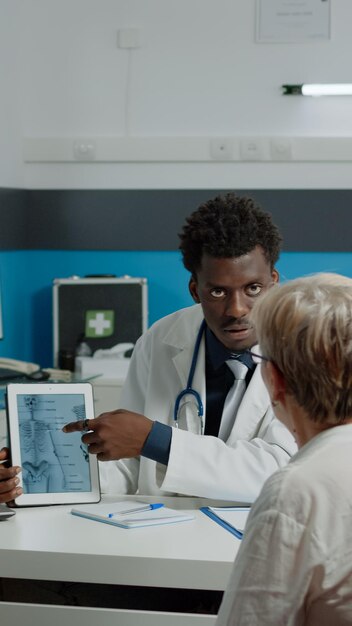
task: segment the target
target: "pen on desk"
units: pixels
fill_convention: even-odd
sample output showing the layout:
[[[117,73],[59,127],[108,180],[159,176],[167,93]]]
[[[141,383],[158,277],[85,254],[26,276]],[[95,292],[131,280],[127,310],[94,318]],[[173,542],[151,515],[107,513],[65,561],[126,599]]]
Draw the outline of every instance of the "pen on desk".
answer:
[[[111,518],[116,515],[124,515],[126,514],[144,512],[150,510],[155,510],[163,507],[165,505],[162,503],[153,503],[144,506],[132,508],[133,509],[128,509],[121,511],[114,512],[108,513],[108,518]]]

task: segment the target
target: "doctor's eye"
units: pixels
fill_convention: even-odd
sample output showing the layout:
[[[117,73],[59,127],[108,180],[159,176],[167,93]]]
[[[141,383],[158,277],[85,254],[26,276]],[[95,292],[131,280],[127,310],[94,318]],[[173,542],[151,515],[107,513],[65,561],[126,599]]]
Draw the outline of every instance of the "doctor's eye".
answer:
[[[259,284],[251,284],[246,287],[246,291],[247,295],[252,296],[256,296],[260,294],[263,288],[263,286]]]
[[[218,299],[225,297],[226,293],[224,289],[220,288],[215,288],[210,291],[210,294],[213,298]]]

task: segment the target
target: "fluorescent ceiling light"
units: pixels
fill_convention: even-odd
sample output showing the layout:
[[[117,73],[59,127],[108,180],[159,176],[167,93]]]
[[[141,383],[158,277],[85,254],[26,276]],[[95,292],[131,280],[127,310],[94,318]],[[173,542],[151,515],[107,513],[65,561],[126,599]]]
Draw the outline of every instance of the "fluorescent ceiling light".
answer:
[[[343,83],[341,84],[311,84],[289,85],[283,85],[283,95],[293,95],[316,96],[342,96],[346,95],[351,96],[352,94],[352,84]]]

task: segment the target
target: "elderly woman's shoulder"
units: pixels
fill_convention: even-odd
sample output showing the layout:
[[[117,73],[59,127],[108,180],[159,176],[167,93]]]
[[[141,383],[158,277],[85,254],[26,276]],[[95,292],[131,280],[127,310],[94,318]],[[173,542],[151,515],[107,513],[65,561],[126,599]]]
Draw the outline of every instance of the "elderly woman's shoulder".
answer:
[[[344,432],[337,433],[337,429],[333,429],[334,433],[321,437],[321,442],[315,441],[313,445],[304,446],[291,461],[287,466],[277,471],[267,480],[255,505],[258,511],[271,511],[282,514],[304,525],[314,517],[326,516],[328,511],[334,511],[339,510],[343,515],[343,510],[350,511],[352,507],[352,494],[347,477],[352,473],[352,426],[344,427]]]

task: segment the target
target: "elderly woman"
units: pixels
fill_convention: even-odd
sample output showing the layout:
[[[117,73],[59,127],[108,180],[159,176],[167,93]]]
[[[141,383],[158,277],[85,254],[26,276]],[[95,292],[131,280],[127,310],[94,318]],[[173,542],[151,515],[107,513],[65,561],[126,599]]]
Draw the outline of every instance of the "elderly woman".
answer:
[[[276,415],[295,436],[299,450],[286,467],[276,472],[265,484],[249,515],[245,533],[219,613],[217,626],[293,625],[336,626],[352,624],[352,280],[338,275],[322,274],[292,281],[279,287],[274,287],[257,303],[252,315],[261,351],[261,369]]]

